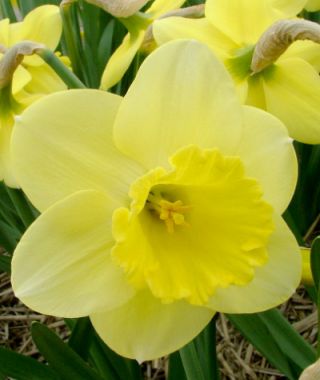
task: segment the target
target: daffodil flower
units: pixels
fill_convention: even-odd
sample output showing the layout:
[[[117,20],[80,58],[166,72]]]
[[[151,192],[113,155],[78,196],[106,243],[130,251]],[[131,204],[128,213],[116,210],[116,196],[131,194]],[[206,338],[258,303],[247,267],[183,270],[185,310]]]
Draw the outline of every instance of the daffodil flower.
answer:
[[[252,313],[268,309],[285,301],[294,291],[301,278],[301,256],[294,237],[280,216],[286,208],[294,191],[297,173],[296,157],[285,126],[273,116],[256,108],[240,105],[231,79],[223,66],[206,46],[195,41],[174,41],[158,49],[145,60],[125,98],[99,90],[73,90],[53,94],[35,103],[22,114],[15,127],[12,144],[15,172],[25,192],[33,203],[42,213],[22,238],[14,254],[12,265],[12,283],[16,295],[31,308],[45,314],[69,317],[89,316],[97,332],[111,348],[122,355],[142,361],[162,356],[180,348],[198,334],[217,311],[232,313]]]
[[[208,45],[222,59],[232,76],[236,84],[243,103],[256,106],[273,114],[282,120],[288,128],[290,136],[299,141],[307,143],[320,143],[320,79],[318,73],[320,69],[320,45],[310,41],[298,41],[291,45],[288,49],[274,64],[260,72],[253,75],[250,68],[252,57],[255,46],[263,33],[277,20],[292,18],[304,8],[307,0],[290,0],[286,1],[270,0],[207,0],[205,8],[205,18],[199,19],[188,19],[180,17],[172,17],[156,21],[153,26],[153,32],[157,43],[161,44],[176,38],[194,38]]]
[[[66,86],[53,70],[38,56],[29,56],[24,58],[22,63],[19,65],[14,73],[11,84],[0,89],[0,180],[4,180],[6,184],[13,187],[17,185],[16,181],[13,177],[10,162],[10,154],[9,143],[14,122],[14,116],[19,113],[30,104],[42,96],[52,92],[66,89]],[[10,48],[23,41],[30,41],[42,44],[53,50],[57,47],[62,31],[62,24],[58,7],[51,5],[45,5],[35,9],[28,14],[23,21],[10,24],[8,19],[4,19],[0,21],[0,61]]]
[[[119,82],[129,67],[139,49],[142,45],[148,28],[155,20],[171,10],[178,8],[186,1],[184,0],[155,0],[151,6],[143,13],[139,12],[127,18],[118,18],[125,26],[128,30],[128,33],[120,45],[110,58],[103,73],[101,80],[101,88],[107,90]]]

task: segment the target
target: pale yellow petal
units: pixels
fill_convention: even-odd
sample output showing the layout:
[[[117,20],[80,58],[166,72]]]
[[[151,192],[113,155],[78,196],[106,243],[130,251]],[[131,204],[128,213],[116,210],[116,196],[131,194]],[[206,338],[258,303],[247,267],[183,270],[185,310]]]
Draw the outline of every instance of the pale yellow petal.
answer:
[[[74,194],[57,203],[41,215],[32,225],[23,236],[15,251],[12,263],[12,284],[16,296],[32,309],[44,314],[68,317],[79,317],[110,308],[115,308],[125,302],[133,296],[134,291],[126,282],[122,270],[114,265],[110,256],[110,251],[113,244],[111,229],[112,213],[117,204],[103,193],[95,191],[82,191]]]
[[[152,4],[150,8],[149,7],[146,13],[152,15],[153,18],[156,18],[172,10],[177,9],[181,7],[185,1],[186,0],[155,0]]]
[[[283,124],[276,118],[270,114],[256,108],[244,106],[245,124],[243,136],[237,152],[241,158],[245,166],[246,175],[257,179],[262,187],[265,200],[270,203],[279,214],[283,213],[287,207],[293,195],[296,185],[298,172],[297,161],[291,138],[289,138],[287,130]]]
[[[284,53],[281,57],[280,60],[287,58],[300,58],[306,61],[314,67],[317,72],[320,72],[320,44],[310,41],[297,41],[291,45]]]
[[[4,20],[0,20],[0,44],[6,47],[8,47],[9,43],[9,19],[2,19]]]
[[[13,76],[12,85],[12,91],[13,95],[15,95],[20,91],[30,82],[32,78],[30,73],[21,65],[19,65],[15,71]]]
[[[274,22],[280,19],[292,17],[302,9],[306,0],[291,0],[290,2],[282,0],[220,0],[207,0],[206,5],[206,16],[213,25],[218,28],[237,43],[245,45],[255,44],[263,32]]]
[[[129,185],[141,172],[141,168],[134,162],[126,158],[114,147],[112,139],[112,129],[114,118],[119,106],[121,98],[115,95],[96,90],[70,90],[53,94],[45,97],[31,105],[21,116],[16,124],[13,135],[12,147],[14,168],[17,179],[32,202],[38,209],[43,210],[58,200],[78,190],[91,189],[106,191],[112,197],[126,202]]]
[[[59,91],[66,90],[67,86],[60,78],[51,67],[43,63],[38,66],[28,66],[26,71],[29,73],[30,79],[28,83],[24,87],[24,91],[20,92],[15,95],[16,100],[20,103],[22,103],[26,106],[30,104],[36,100],[36,99],[48,94]]]
[[[213,26],[206,18],[196,19],[191,19],[180,17],[169,17],[167,18],[161,19],[154,22],[152,27],[154,37],[158,45],[161,45],[174,39],[184,38],[195,39],[205,44],[217,54],[219,58],[224,59],[228,57],[231,51],[240,47],[218,29]]]
[[[269,260],[266,265],[256,268],[254,279],[249,284],[242,286],[233,286],[223,289],[218,289],[216,293],[210,300],[209,305],[214,310],[227,313],[251,313],[260,312],[274,307],[286,301],[295,291],[300,282],[302,265],[299,247],[294,236],[280,216],[275,217],[276,228],[270,239],[268,247]]]
[[[169,304],[164,304],[157,300],[147,291],[141,291],[127,303],[121,307],[104,313],[91,315],[91,320],[95,328],[100,336],[107,344],[112,349],[121,355],[129,358],[136,359],[140,362],[161,357],[179,349],[193,339],[210,321],[215,313],[207,309],[190,305],[182,301]]]
[[[13,171],[12,166],[10,152],[10,143],[12,132],[14,122],[13,115],[7,116],[1,116],[0,121],[0,181],[4,180],[5,184],[10,187],[18,187],[17,182],[13,175]]]
[[[283,16],[282,18],[288,18],[293,17],[299,14],[303,9],[308,1],[306,0],[266,0],[271,3],[272,7],[282,12]]]
[[[129,67],[135,56],[142,44],[145,34],[145,29],[138,29],[134,30],[127,34],[120,46],[115,51],[110,58],[103,73],[100,86],[101,88],[106,90],[110,88],[120,81],[125,73]]]
[[[288,129],[291,137],[301,142],[312,144],[316,144],[320,143],[320,80],[318,73],[306,62],[298,58],[294,59],[293,58],[280,61],[263,74],[266,105],[267,111],[280,118]]]
[[[319,10],[320,10],[320,0],[308,0],[306,4],[305,9],[310,12],[315,12]]]
[[[54,51],[60,40],[62,29],[62,22],[58,6],[50,5],[42,5],[44,6],[37,7],[27,14],[23,21],[10,26],[10,46],[22,40],[30,40],[35,42],[42,43]]]
[[[242,130],[242,111],[232,81],[223,65],[215,57],[208,47],[195,41],[180,40],[170,42],[160,47],[144,61],[133,83],[121,105],[115,123],[115,142],[122,151],[135,159],[146,167],[151,169],[159,165],[168,165],[167,159],[178,149],[191,143],[206,148],[218,147],[224,153],[233,152],[239,141]]]

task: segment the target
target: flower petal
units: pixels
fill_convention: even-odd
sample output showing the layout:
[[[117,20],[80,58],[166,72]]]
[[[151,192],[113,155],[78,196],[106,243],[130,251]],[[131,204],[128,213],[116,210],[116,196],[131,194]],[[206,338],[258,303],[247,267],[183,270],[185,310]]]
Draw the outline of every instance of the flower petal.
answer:
[[[50,49],[55,50],[59,42],[62,31],[62,22],[60,14],[59,7],[52,5],[42,5],[44,6],[37,7],[29,13],[28,13],[23,22],[16,23],[11,25],[9,46],[15,45],[14,44],[23,40],[27,40],[42,43]]]
[[[256,268],[255,277],[249,284],[242,286],[233,286],[223,289],[218,289],[216,293],[210,300],[209,305],[214,310],[227,313],[251,313],[260,312],[276,306],[284,302],[292,295],[299,284],[301,277],[301,267],[302,267],[300,250],[294,236],[280,216],[275,217],[276,228],[270,239],[268,247],[269,259],[268,263],[263,266]]]
[[[123,76],[127,70],[134,58],[137,52],[142,44],[145,34],[145,29],[137,29],[129,32],[125,37],[122,43],[112,55],[109,60],[103,73],[101,80],[100,88],[106,90],[110,88],[120,81]]]
[[[306,5],[305,8],[307,11],[312,12],[318,11],[320,8],[320,1],[318,0],[308,0]]]
[[[302,10],[307,2],[307,0],[289,0],[291,1],[285,0],[267,0],[268,2],[270,1],[273,8],[277,9],[283,13],[283,17],[281,18],[290,18],[295,16],[299,14]]]
[[[3,114],[0,119],[0,181],[4,180],[6,185],[12,187],[17,187],[17,182],[13,175],[11,162],[10,151],[10,142],[14,121],[12,115],[4,117]]]
[[[306,62],[298,58],[294,59],[288,59],[279,61],[263,74],[265,95],[267,111],[280,118],[289,130],[289,135],[293,138],[301,142],[312,144],[316,144],[320,143],[320,79],[318,73]]]
[[[206,16],[213,25],[218,28],[232,39],[239,44],[255,44],[263,32],[274,22],[279,19],[287,18],[293,16],[301,10],[307,0],[291,0],[290,2],[282,0],[220,0],[207,0],[206,5]]]
[[[16,177],[33,204],[39,209],[43,210],[55,202],[76,191],[87,189],[94,189],[108,192],[111,197],[126,202],[129,185],[141,172],[141,168],[134,162],[126,158],[114,147],[112,139],[112,126],[121,98],[112,94],[96,90],[71,90],[64,92],[59,92],[45,97],[31,105],[21,116],[14,129],[12,143],[13,163]]]
[[[16,249],[12,263],[12,283],[16,296],[31,308],[44,314],[68,317],[80,317],[109,308],[117,307],[133,296],[134,292],[125,280],[123,271],[112,262],[110,255],[110,249],[114,243],[111,232],[112,212],[117,205],[102,192],[92,191],[82,191],[72,195],[57,203],[41,215],[25,233]]]
[[[172,10],[177,9],[181,7],[185,1],[186,0],[155,0],[147,11],[146,14],[151,14],[153,18],[157,18],[162,15]]]
[[[0,44],[6,47],[8,47],[9,43],[9,18],[8,20],[7,18],[0,21]]]
[[[205,44],[209,47],[222,59],[226,58],[228,53],[238,47],[240,47],[218,29],[213,26],[206,18],[196,19],[192,19],[181,17],[168,17],[155,21],[152,26],[153,34],[157,44],[161,45],[172,40],[182,38],[195,39]]]
[[[164,304],[157,300],[147,291],[141,291],[127,303],[116,309],[104,313],[96,314],[90,316],[93,325],[102,339],[115,351],[123,356],[136,359],[140,362],[157,358],[168,354],[182,347],[195,337],[207,324],[215,314],[210,310],[205,308],[193,306],[182,301],[169,304]]]
[[[12,83],[12,92],[14,96],[20,91],[30,82],[32,78],[30,73],[21,65],[19,65],[15,71],[13,76]]]
[[[257,179],[262,187],[264,194],[264,199],[271,204],[280,215],[285,211],[293,195],[296,185],[298,172],[296,155],[292,143],[292,139],[289,138],[287,130],[283,124],[275,117],[263,111],[253,107],[244,106],[245,124],[243,136],[237,152],[241,158],[245,166],[246,175]]]
[[[306,61],[311,65],[312,65],[317,72],[320,72],[320,45],[312,41],[297,41],[291,45],[282,55],[280,59],[282,60],[286,58],[300,58]]]
[[[29,81],[25,85],[22,91],[16,94],[15,98],[18,102],[23,104],[25,106],[29,105],[37,99],[45,95],[55,92],[64,90],[68,89],[66,85],[54,71],[51,67],[45,64],[42,64],[38,66],[28,66],[26,70],[30,77]],[[19,68],[23,68],[20,65]]]
[[[121,105],[115,123],[115,143],[122,151],[142,164],[147,168],[151,169],[159,165],[164,166],[168,165],[167,158],[180,148],[189,144],[195,144],[201,147],[218,147],[222,152],[227,154],[233,152],[239,141],[242,129],[242,116],[241,107],[231,79],[223,66],[206,46],[194,41],[179,41],[170,42],[159,48],[145,60]]]

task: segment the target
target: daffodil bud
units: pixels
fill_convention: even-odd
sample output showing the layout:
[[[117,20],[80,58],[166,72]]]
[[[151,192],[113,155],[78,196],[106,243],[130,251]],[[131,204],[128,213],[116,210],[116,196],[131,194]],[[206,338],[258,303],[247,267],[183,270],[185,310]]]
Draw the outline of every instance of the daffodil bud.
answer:
[[[313,364],[306,368],[302,373],[299,379],[300,380],[315,380],[320,379],[320,359]]]
[[[44,48],[45,45],[29,41],[24,41],[19,43],[18,43],[9,49],[4,50],[4,55],[0,63],[0,89],[6,87],[11,81],[14,73],[16,69],[23,60],[25,55],[33,55],[38,50]]]
[[[97,6],[116,17],[122,18],[126,18],[131,16],[141,9],[146,3],[151,0],[85,0],[89,3]]]
[[[276,22],[264,32],[256,45],[251,64],[251,69],[253,73],[258,73],[276,61],[287,49],[293,42],[300,40],[309,40],[320,44],[320,25],[311,21],[295,19],[296,20],[281,20]]]

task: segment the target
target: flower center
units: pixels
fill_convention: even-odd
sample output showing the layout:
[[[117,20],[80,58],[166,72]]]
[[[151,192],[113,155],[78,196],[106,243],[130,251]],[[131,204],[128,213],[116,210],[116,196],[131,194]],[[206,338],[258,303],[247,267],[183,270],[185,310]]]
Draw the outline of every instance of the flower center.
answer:
[[[150,191],[147,201],[146,205],[149,210],[157,216],[164,222],[169,233],[173,233],[175,229],[175,226],[186,226],[190,225],[185,221],[185,214],[190,208],[190,206],[184,205],[182,201],[178,200],[173,202],[169,201],[164,198],[159,194],[156,195],[151,192]]]
[[[245,175],[245,169],[239,157],[225,156],[215,149],[204,150],[194,146],[189,146],[180,150],[170,159],[171,169],[155,168],[138,179],[131,187],[129,194],[132,200],[130,208],[121,207],[113,213],[113,232],[116,243],[112,250],[112,256],[125,272],[129,282],[139,289],[148,287],[154,296],[166,303],[184,299],[192,304],[205,305],[218,288],[225,288],[232,285],[241,286],[248,284],[254,277],[255,268],[264,265],[268,259],[267,245],[269,237],[273,230],[272,207],[264,201],[261,189],[257,181]]]

